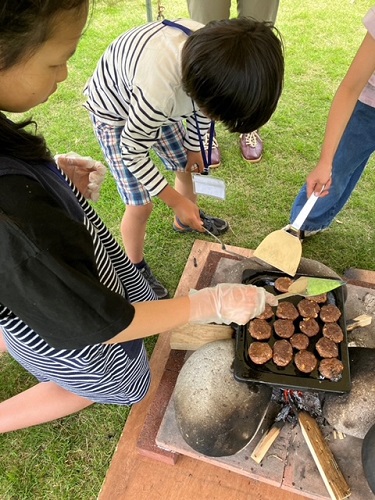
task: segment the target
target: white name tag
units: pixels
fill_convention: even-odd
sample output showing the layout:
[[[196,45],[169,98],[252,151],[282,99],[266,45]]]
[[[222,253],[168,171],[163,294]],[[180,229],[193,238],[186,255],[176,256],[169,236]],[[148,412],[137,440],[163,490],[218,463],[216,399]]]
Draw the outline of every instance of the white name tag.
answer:
[[[226,186],[224,181],[220,179],[214,178],[207,175],[203,175],[193,174],[193,183],[194,193],[200,195],[204,195],[213,197],[218,198],[224,200],[226,197]]]

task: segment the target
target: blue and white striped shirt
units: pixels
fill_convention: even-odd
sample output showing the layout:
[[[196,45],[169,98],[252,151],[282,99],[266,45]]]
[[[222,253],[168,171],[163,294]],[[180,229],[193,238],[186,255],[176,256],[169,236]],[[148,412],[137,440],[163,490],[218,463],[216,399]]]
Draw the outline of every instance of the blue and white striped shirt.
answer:
[[[116,127],[123,127],[121,138],[121,149],[124,162],[131,172],[146,188],[152,196],[156,196],[166,187],[167,182],[154,164],[149,155],[150,148],[161,138],[161,127],[185,120],[187,132],[183,146],[192,151],[200,151],[199,132],[203,137],[211,121],[197,109],[198,131],[195,119],[192,99],[183,91],[181,79],[181,52],[187,36],[183,31],[163,24],[158,21],[134,28],[118,37],[107,49],[98,63],[97,67],[84,92],[87,97],[85,106],[98,120]],[[203,26],[199,23],[184,19],[177,22],[193,31]]]

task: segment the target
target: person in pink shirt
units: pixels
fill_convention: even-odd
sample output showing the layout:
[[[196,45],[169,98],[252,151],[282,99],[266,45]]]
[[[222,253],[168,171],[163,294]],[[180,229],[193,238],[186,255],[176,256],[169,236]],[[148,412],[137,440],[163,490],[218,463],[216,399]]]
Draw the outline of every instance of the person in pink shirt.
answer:
[[[307,199],[313,192],[318,193],[322,190],[320,197],[300,231],[300,238],[311,236],[329,228],[335,218],[348,201],[362,175],[371,155],[375,149],[375,7],[372,7],[365,16],[363,22],[367,32],[345,76],[337,90],[330,109],[323,143],[319,160],[317,165],[308,176],[305,184],[300,191],[295,200],[291,210],[291,222],[295,219]]]

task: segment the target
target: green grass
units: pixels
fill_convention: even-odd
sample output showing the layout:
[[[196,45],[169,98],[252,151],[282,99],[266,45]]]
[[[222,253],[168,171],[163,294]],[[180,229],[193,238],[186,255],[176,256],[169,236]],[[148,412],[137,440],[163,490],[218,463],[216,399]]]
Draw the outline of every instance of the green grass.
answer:
[[[301,2],[282,0],[277,23],[285,43],[286,69],[285,88],[278,108],[270,122],[260,131],[265,143],[264,159],[257,165],[249,165],[240,157],[237,134],[228,134],[219,124],[217,132],[222,152],[222,166],[213,175],[224,179],[227,185],[227,199],[223,202],[208,198],[202,199],[200,205],[209,213],[227,218],[233,230],[223,237],[225,243],[253,249],[270,232],[288,223],[291,204],[307,174],[317,163],[328,110],[334,93],[345,73],[365,33],[361,20],[371,5],[371,1],[309,0]],[[0,496],[1,500],[56,499],[93,499],[97,497],[129,411],[122,407],[98,405],[80,413],[53,423],[0,436]],[[82,89],[106,46],[123,31],[146,21],[146,3],[133,0],[98,0],[92,20],[70,65],[70,76],[51,99],[32,113],[53,152],[73,151],[102,160],[101,151],[94,137],[88,116],[82,107]],[[372,159],[350,202],[329,231],[304,243],[303,252],[305,257],[319,260],[341,274],[349,267],[374,269],[375,181],[374,163]],[[171,230],[172,212],[157,199],[153,214],[147,228],[146,257],[156,274],[173,293],[177,286],[196,235],[178,235]],[[35,380],[5,354],[0,357],[0,376],[1,398],[5,399],[34,384]],[[108,175],[97,210],[118,239],[123,207],[112,179]],[[185,0],[164,1],[166,18],[187,17]],[[155,339],[149,339],[147,348],[152,351]]]

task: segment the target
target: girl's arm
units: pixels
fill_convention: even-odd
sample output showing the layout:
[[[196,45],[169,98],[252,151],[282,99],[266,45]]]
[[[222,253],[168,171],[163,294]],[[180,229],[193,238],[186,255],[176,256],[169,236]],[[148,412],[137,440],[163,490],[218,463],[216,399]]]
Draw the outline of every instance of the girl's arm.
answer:
[[[361,93],[375,69],[375,40],[370,33],[367,33],[346,75],[337,90],[330,109],[327,122],[325,134],[318,165],[310,174],[307,179],[307,196],[310,196],[313,191],[319,192],[324,184],[329,188],[333,159],[344,131],[351,116],[358,99]]]
[[[106,343],[124,342],[165,332],[190,322],[195,323],[210,323],[229,324],[233,322],[240,324],[245,324],[252,318],[261,314],[264,310],[266,302],[276,306],[276,298],[261,287],[230,283],[223,283],[215,286],[196,291],[187,296],[167,300],[138,303],[133,304],[135,311],[134,319],[127,328]]]

